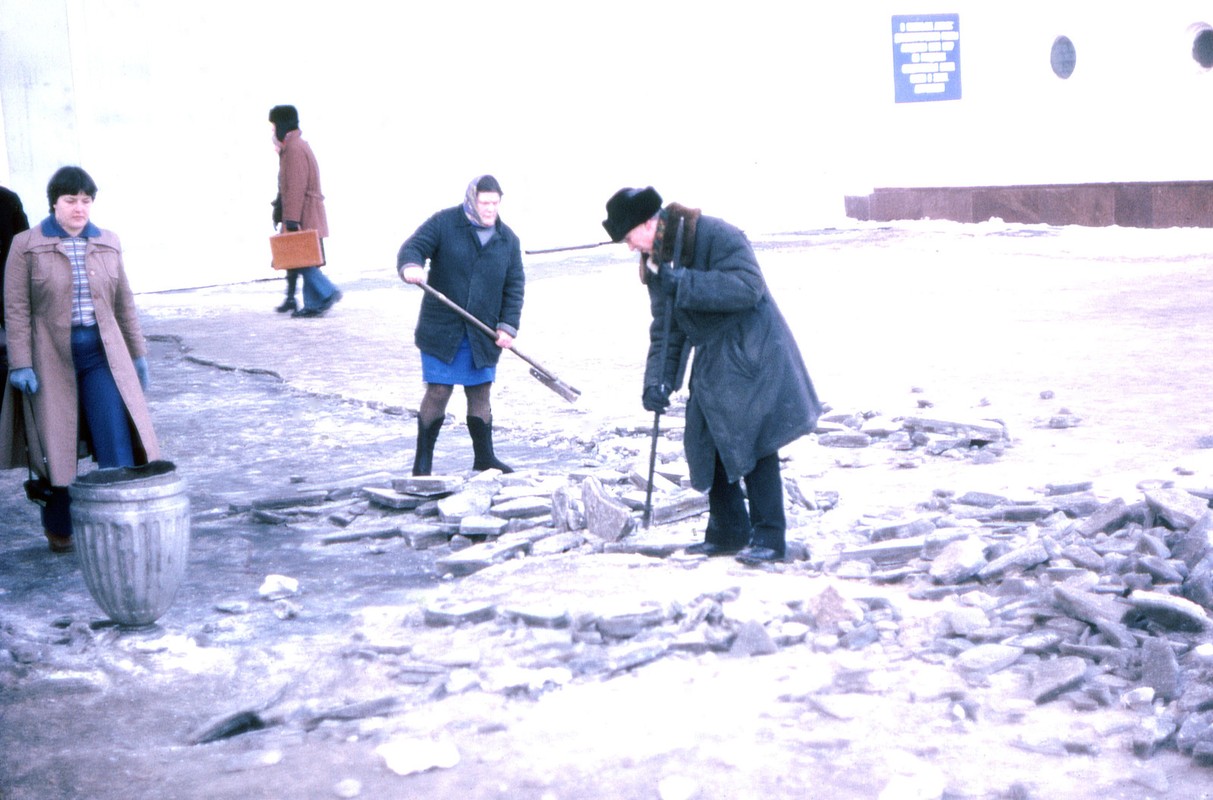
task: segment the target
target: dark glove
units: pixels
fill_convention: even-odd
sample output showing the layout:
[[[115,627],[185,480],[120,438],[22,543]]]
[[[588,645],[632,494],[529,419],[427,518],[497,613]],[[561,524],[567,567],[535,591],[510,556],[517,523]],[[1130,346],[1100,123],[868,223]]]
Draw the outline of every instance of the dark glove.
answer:
[[[669,405],[669,398],[670,392],[669,388],[663,385],[649,385],[644,388],[642,395],[642,404],[645,410],[656,413],[664,411]]]
[[[300,223],[293,221],[286,221],[283,223],[285,231],[290,232],[296,232],[300,230]]]
[[[33,368],[20,368],[11,371],[9,377],[9,381],[12,386],[25,394],[30,395],[35,394],[38,390],[39,385]]]
[[[150,384],[150,377],[146,357],[140,356],[133,359],[133,362],[141,388],[146,391]]]
[[[280,195],[272,201],[272,219],[275,229],[282,221],[282,208],[281,197]]]
[[[664,294],[670,297],[676,296],[678,286],[685,272],[685,268],[674,268],[666,263],[659,266],[658,277],[659,287]]]

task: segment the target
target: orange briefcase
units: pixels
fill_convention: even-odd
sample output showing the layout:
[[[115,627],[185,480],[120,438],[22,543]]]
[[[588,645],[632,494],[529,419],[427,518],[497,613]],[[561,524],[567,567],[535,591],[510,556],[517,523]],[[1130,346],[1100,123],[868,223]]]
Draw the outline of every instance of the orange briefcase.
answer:
[[[322,242],[317,229],[282,233],[271,236],[269,240],[272,254],[272,268],[277,269],[287,269],[324,266],[326,262]]]

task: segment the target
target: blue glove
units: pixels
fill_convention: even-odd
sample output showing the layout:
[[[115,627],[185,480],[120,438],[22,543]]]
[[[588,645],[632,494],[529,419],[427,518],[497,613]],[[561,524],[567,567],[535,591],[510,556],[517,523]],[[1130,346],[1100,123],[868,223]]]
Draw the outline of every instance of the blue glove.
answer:
[[[670,297],[676,296],[678,286],[685,272],[685,268],[675,268],[667,264],[661,264],[659,267],[658,277],[659,287],[664,294]]]
[[[25,394],[30,395],[35,394],[38,390],[39,385],[33,368],[20,368],[11,371],[9,377],[9,381],[12,386]]]
[[[142,389],[147,390],[150,384],[150,377],[146,357],[140,356],[133,359],[133,363]]]
[[[645,410],[652,412],[659,413],[665,410],[669,405],[669,396],[670,392],[669,388],[663,385],[650,385],[643,388],[642,403]]]

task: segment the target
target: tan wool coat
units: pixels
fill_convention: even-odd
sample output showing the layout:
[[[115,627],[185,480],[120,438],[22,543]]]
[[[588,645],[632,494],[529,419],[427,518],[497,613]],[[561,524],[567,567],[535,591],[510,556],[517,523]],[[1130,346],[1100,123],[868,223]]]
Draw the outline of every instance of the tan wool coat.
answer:
[[[298,222],[303,230],[318,230],[320,237],[328,237],[329,231],[317,160],[307,142],[301,138],[301,131],[293,130],[286,134],[280,154],[279,175],[279,190],[282,206],[282,220]]]
[[[87,432],[79,414],[78,389],[71,351],[72,267],[59,237],[47,237],[37,226],[15,236],[5,267],[5,316],[10,370],[32,366],[38,381],[38,392],[28,397],[19,393],[6,379],[0,417],[0,468],[33,467],[38,474],[47,474],[53,486],[69,486],[76,478],[78,455],[89,450]],[[105,353],[132,425],[132,438],[137,464],[160,458],[160,453],[150,414],[132,359],[146,354],[147,350],[124,267],[119,239],[114,233],[102,230],[99,235],[88,239],[85,258],[91,296]],[[38,436],[28,436],[30,452],[28,462],[26,427],[31,410]]]

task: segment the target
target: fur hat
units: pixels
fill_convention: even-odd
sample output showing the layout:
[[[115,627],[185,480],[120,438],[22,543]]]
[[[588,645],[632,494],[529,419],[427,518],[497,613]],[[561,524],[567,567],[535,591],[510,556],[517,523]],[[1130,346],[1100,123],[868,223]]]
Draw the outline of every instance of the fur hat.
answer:
[[[615,193],[606,203],[607,217],[602,224],[613,242],[620,242],[632,229],[653,217],[662,208],[662,198],[651,185],[642,189],[636,188],[624,188]]]
[[[283,141],[287,133],[299,128],[299,119],[297,109],[292,105],[277,105],[270,110],[268,119],[275,126],[275,134],[279,141]]]

